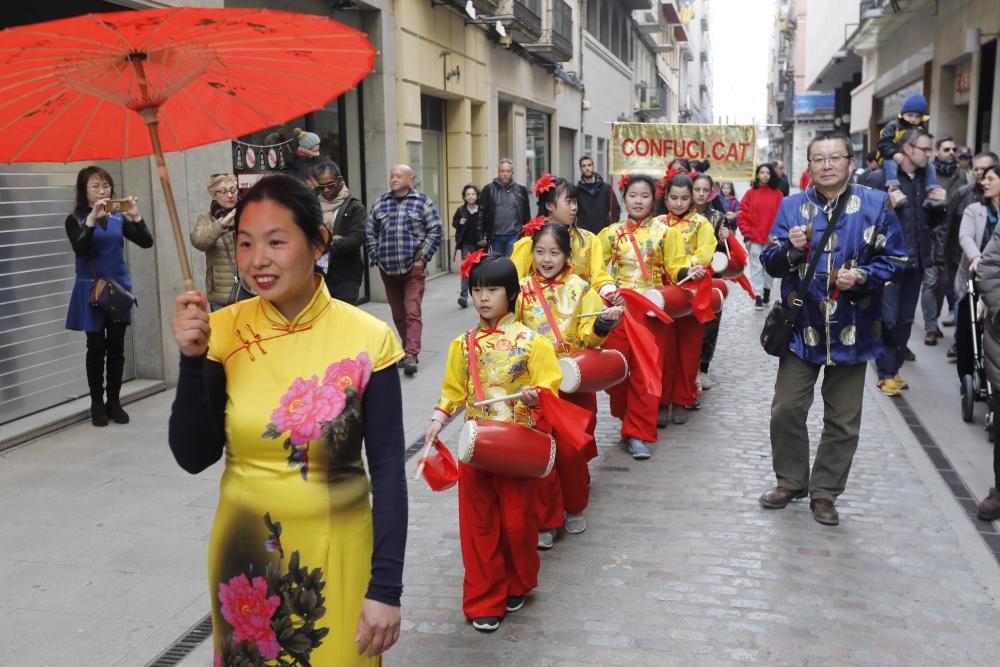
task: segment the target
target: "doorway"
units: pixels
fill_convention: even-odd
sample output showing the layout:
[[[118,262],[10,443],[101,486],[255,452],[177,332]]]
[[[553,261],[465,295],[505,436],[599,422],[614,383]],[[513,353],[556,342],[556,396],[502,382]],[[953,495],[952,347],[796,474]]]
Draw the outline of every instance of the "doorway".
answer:
[[[577,166],[575,159],[575,149],[576,131],[569,128],[559,127],[559,170],[562,177],[571,182],[576,182]]]
[[[445,176],[446,170],[444,161],[446,153],[445,136],[445,103],[442,99],[427,95],[421,95],[421,128],[422,156],[420,168],[420,190],[429,196],[438,208],[443,222],[447,217],[447,211],[442,207],[447,204]],[[436,255],[435,265],[439,271],[450,271],[451,244],[448,238],[448,234],[444,234],[442,246]]]

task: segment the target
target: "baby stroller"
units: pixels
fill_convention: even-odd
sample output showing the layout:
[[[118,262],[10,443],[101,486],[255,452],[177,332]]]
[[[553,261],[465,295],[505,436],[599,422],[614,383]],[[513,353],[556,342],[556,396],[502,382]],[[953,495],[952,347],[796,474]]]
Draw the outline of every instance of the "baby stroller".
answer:
[[[973,422],[975,402],[987,402],[987,412],[985,420],[985,427],[988,433],[992,433],[992,425],[994,417],[992,410],[992,387],[986,376],[983,349],[983,338],[985,334],[985,306],[979,298],[978,292],[974,278],[970,277],[968,284],[968,293],[966,297],[969,301],[971,322],[973,360],[974,358],[973,374],[967,374],[961,377],[961,401],[963,422]]]

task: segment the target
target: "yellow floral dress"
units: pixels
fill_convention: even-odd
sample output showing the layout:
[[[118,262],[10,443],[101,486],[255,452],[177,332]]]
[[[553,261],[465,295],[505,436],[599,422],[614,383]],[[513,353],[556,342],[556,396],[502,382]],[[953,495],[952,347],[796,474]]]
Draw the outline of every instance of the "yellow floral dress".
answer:
[[[600,239],[590,231],[578,228],[574,225],[570,229],[570,239],[572,255],[569,259],[573,273],[580,277],[599,293],[604,286],[614,283],[606,269],[607,264],[603,256]],[[534,259],[532,249],[532,238],[524,237],[515,243],[511,257],[520,277],[524,278],[531,273],[534,267]]]
[[[580,313],[600,312],[604,309],[603,301],[587,282],[567,269],[550,282],[534,271],[520,282],[521,291],[515,309],[517,319],[533,330],[545,336],[555,348],[557,356],[561,357],[581,351],[587,348],[600,346],[607,338],[594,332],[596,317],[579,318]],[[542,291],[559,331],[561,342],[555,335],[536,292],[535,285]]]
[[[311,301],[292,323],[259,296],[212,313],[208,359],[223,365],[226,379],[225,434],[225,465],[209,551],[209,576],[217,665],[248,658],[247,664],[336,666],[377,665],[381,660],[358,656],[354,641],[361,608],[372,572],[373,532],[368,480],[361,457],[363,426],[361,396],[372,373],[395,364],[403,355],[399,342],[384,322],[331,298],[321,279]]]
[[[718,244],[713,225],[704,216],[692,210],[681,218],[671,214],[663,217],[667,226],[680,233],[672,235],[665,248],[668,274],[671,281],[677,283],[679,270],[696,266],[709,266]]]
[[[669,239],[679,233],[666,225],[662,216],[645,218],[640,224],[628,219],[603,229],[600,235],[603,262],[611,265],[611,275],[617,287],[630,288],[640,291],[663,287],[665,274],[667,269],[667,250]]]
[[[562,375],[552,344],[543,336],[516,321],[513,314],[507,313],[492,330],[482,321],[475,331],[476,350],[483,394],[486,399],[512,394],[526,386],[550,389],[557,394]],[[475,386],[471,375],[468,348],[469,333],[466,333],[451,341],[441,395],[435,409],[450,418],[464,405],[466,420],[491,420],[511,422],[531,427],[536,426],[532,410],[517,399],[475,407]]]

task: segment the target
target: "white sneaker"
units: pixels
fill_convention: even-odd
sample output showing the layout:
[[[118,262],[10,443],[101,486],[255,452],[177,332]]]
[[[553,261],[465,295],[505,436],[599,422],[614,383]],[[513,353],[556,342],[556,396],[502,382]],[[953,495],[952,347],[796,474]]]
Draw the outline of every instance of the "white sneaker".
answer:
[[[568,534],[581,534],[587,529],[588,525],[583,513],[575,514],[567,513],[565,518],[564,529]]]
[[[538,536],[537,550],[545,551],[552,549],[554,544],[554,535],[555,531],[549,530],[540,530]]]
[[[704,390],[708,390],[712,388],[713,384],[708,373],[706,372],[701,372],[700,375],[701,388]]]

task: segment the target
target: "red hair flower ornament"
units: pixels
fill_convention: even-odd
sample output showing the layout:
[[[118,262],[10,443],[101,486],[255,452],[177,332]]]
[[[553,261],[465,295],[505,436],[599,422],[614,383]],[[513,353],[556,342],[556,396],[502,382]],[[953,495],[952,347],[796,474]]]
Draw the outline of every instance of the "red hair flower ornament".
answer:
[[[531,237],[544,226],[547,221],[547,218],[543,216],[537,216],[524,225],[522,229],[522,235],[525,237]]]
[[[460,269],[460,275],[462,279],[468,279],[469,276],[473,267],[479,263],[487,256],[487,252],[483,249],[481,249],[468,254],[461,264]]]
[[[540,199],[544,193],[555,188],[556,186],[551,174],[543,174],[536,182],[534,189],[536,199]]]
[[[630,181],[632,177],[632,173],[624,173],[619,177],[618,188],[620,193],[624,194]]]

